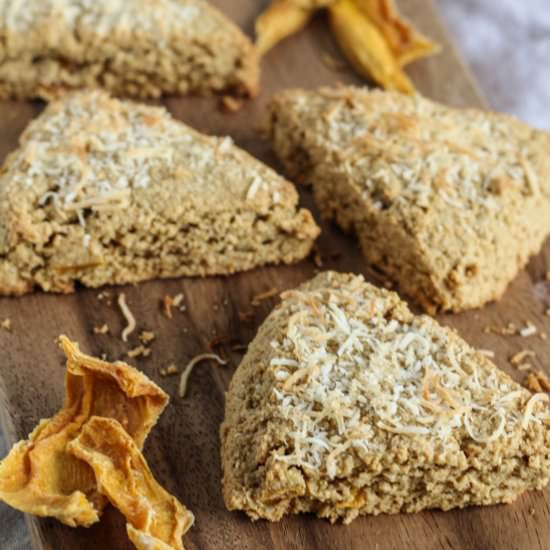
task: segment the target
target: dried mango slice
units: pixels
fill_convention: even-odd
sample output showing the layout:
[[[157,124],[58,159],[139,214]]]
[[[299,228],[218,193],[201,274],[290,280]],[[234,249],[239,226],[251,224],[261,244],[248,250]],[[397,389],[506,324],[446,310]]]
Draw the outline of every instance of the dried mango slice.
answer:
[[[339,0],[329,7],[330,21],[333,32],[341,48],[358,73],[367,78],[371,77],[385,88],[391,90],[396,90],[406,93],[412,93],[414,88],[411,82],[401,69],[399,65],[383,35],[373,22],[363,15],[354,0]]]
[[[438,53],[440,46],[415,29],[399,15],[393,0],[354,0],[360,11],[375,24],[382,34],[401,67],[408,63],[425,56]]]
[[[127,529],[129,538],[139,550],[184,549],[181,538],[193,524],[194,515],[173,496],[168,493],[154,478],[145,459],[133,440],[116,420],[97,417],[93,417],[84,425],[77,438],[68,444],[67,450],[79,459],[87,463],[93,470],[99,487],[109,500],[128,520]]]
[[[317,9],[327,6],[335,0],[274,0],[267,9],[257,19],[255,25],[256,37],[257,37],[255,46],[259,56],[262,56],[279,42],[304,28],[312,17]]]
[[[143,374],[126,364],[119,362],[113,364],[90,357],[80,352],[78,346],[62,335],[59,342],[67,357],[66,388],[63,408],[51,419],[42,420],[27,439],[16,444],[0,465],[0,499],[16,509],[36,515],[53,517],[70,526],[88,526],[97,521],[106,503],[105,497],[98,492],[94,474],[88,465],[66,452],[66,444],[76,437],[85,423],[93,415],[114,418],[119,422],[140,447],[167,404],[168,396]]]

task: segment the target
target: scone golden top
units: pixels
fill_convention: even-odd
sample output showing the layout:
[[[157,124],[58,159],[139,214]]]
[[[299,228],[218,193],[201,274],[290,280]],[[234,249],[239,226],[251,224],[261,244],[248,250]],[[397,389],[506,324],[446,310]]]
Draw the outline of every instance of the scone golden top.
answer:
[[[525,489],[543,486],[550,478],[549,415],[541,394],[532,395],[463,341],[454,331],[444,328],[427,316],[414,316],[396,294],[371,286],[360,276],[326,272],[299,288],[282,294],[282,302],[265,321],[234,376],[227,395],[226,416],[221,430],[225,501],[230,509],[244,509],[251,517],[275,520],[289,512],[312,511],[325,518],[349,521],[361,513],[412,511],[433,507],[443,508],[510,501]]]
[[[0,50],[0,97],[42,97],[49,99],[64,91],[78,88],[101,87],[118,94],[142,97],[157,97],[164,93],[186,93],[190,91],[233,90],[240,93],[256,94],[258,79],[258,63],[252,44],[236,26],[205,0],[31,0],[24,2],[13,0],[0,0],[0,32],[2,46]]]
[[[8,157],[0,175],[0,293],[21,294],[38,285],[46,290],[71,291],[76,279],[89,286],[136,281],[154,277],[227,273],[271,262],[291,262],[306,255],[318,231],[308,211],[296,209],[298,197],[293,186],[264,165],[233,145],[230,138],[207,137],[173,119],[165,109],[116,100],[101,91],[77,93],[48,106],[44,113],[29,125],[20,139],[20,147]]]
[[[292,174],[313,183],[316,198],[324,215],[337,221],[343,228],[357,233],[365,256],[397,280],[403,290],[429,309],[438,308],[457,310],[478,306],[501,295],[507,285],[531,254],[537,252],[550,229],[550,136],[508,116],[471,109],[454,109],[420,97],[350,87],[312,91],[292,90],[281,93],[272,101],[270,130],[276,151]]]

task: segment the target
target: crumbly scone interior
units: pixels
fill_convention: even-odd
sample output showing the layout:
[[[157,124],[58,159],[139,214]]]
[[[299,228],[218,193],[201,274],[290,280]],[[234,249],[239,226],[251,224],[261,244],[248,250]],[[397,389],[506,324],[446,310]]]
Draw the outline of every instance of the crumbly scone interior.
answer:
[[[79,93],[49,106],[45,113],[30,125],[22,136],[20,148],[8,157],[0,177],[0,279],[3,293],[18,294],[30,291],[35,284],[48,291],[70,292],[77,280],[88,286],[138,281],[149,278],[230,273],[268,263],[295,261],[307,255],[318,230],[309,212],[297,209],[298,196],[293,186],[267,167],[234,146],[230,138],[207,137],[174,120],[165,110],[112,99],[102,92]]]
[[[283,301],[266,320],[234,376],[227,395],[225,420],[221,430],[225,504],[231,509],[242,509],[253,518],[279,519],[286,513],[313,512],[322,517],[349,522],[360,514],[411,512],[427,508],[447,509],[470,505],[509,502],[525,489],[542,488],[550,477],[549,415],[542,394],[532,395],[459,338],[455,332],[440,326],[428,316],[413,316],[397,295],[368,285],[361,276],[326,273],[282,296]]]

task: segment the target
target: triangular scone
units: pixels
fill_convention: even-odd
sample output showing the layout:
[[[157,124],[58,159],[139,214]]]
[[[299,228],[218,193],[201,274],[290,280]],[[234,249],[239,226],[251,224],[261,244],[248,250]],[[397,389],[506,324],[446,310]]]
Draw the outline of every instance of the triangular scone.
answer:
[[[81,88],[102,87],[117,95],[141,97],[158,97],[163,94],[179,94],[224,90],[246,95],[254,95],[258,87],[258,60],[252,44],[239,28],[205,0],[25,0],[1,0],[0,5],[0,34],[2,46],[2,58],[0,62],[0,98],[26,98],[39,97],[50,99],[65,91]]]
[[[232,380],[226,398],[226,415],[221,429],[224,496],[227,508],[243,510],[253,518],[280,519],[285,513],[312,512],[327,519],[349,522],[361,514],[413,512],[428,508],[451,508],[513,501],[523,490],[544,487],[550,476],[550,416],[546,406],[547,394],[530,394],[456,334],[427,316],[414,316],[396,294],[367,284],[361,276],[324,272],[296,290],[283,293],[282,302],[264,322]]]
[[[19,149],[9,155],[0,174],[0,293],[18,295],[31,291],[36,285],[46,291],[71,292],[76,281],[91,287],[112,283],[129,283],[157,277],[227,274],[269,263],[291,263],[307,255],[319,231],[309,211],[297,209],[298,195],[293,185],[233,144],[230,138],[208,137],[173,119],[165,109],[110,98],[105,92],[80,92],[49,105],[41,116],[30,124],[22,136]]]
[[[335,220],[343,229],[357,233],[365,258],[399,282],[400,289],[428,309],[460,310],[479,306],[500,296],[532,254],[538,252],[544,239],[550,231],[550,134],[533,129],[510,116],[471,109],[452,109],[421,97],[349,87],[335,89],[322,88],[316,91],[293,90],[282,92],[271,103],[270,131],[276,151],[292,175],[313,183],[316,200],[324,217]]]
[[[0,463],[0,499],[16,509],[39,516],[53,517],[70,526],[88,526],[97,521],[106,503],[106,499],[99,489],[92,468],[68,452],[67,444],[76,438],[91,417],[103,417],[118,421],[140,449],[151,429],[168,403],[168,397],[165,392],[140,372],[122,362],[110,363],[85,355],[65,337],[61,337],[61,344],[67,357],[67,371],[65,381],[65,401],[61,410],[54,417],[41,421],[26,440],[18,442]]]

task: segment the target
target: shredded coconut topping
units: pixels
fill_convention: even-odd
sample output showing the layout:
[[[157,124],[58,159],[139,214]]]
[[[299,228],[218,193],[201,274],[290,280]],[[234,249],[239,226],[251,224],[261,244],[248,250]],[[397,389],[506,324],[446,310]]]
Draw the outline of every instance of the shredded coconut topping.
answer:
[[[432,447],[456,445],[457,437],[469,437],[480,444],[511,436],[514,429],[527,429],[530,422],[539,422],[547,413],[535,408],[533,399],[525,406],[528,396],[500,374],[485,357],[425,316],[414,316],[397,304],[396,299],[366,284],[361,276],[355,276],[344,286],[333,285],[311,290],[297,290],[283,293],[283,303],[274,314],[287,319],[285,335],[272,341],[269,368],[273,378],[273,396],[284,419],[293,425],[286,453],[278,455],[277,459],[306,468],[325,468],[330,477],[334,477],[339,454],[350,447],[361,453],[373,450],[394,434],[405,436],[422,436]]]

